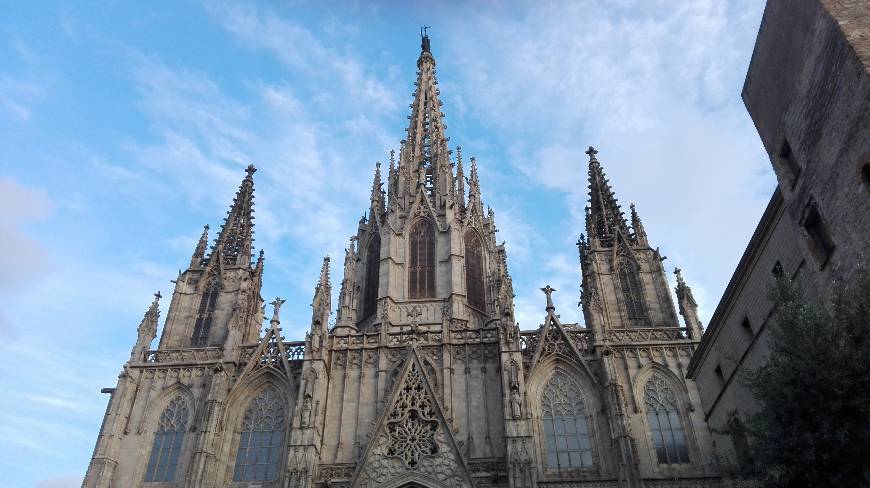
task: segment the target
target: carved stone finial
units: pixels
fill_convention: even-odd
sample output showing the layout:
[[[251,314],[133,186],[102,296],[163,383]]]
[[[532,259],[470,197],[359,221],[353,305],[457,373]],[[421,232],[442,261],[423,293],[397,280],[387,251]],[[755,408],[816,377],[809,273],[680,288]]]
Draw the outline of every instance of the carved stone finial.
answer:
[[[159,290],[154,294],[155,298],[155,301],[159,301],[162,296],[161,292]]]
[[[280,323],[279,314],[280,308],[286,301],[280,298],[281,297],[277,297],[269,304],[273,306],[273,316],[269,323],[277,324]]]
[[[595,147],[589,146],[587,151],[584,152],[589,156],[590,162],[597,161],[596,156],[596,154],[599,152],[593,148]]]
[[[552,288],[549,284],[540,290],[545,293],[547,300],[547,305],[546,310],[551,311],[556,310],[552,300],[552,293],[558,290]]]
[[[252,163],[247,166],[246,170],[245,170],[248,176],[248,177],[252,177],[253,175],[257,170],[253,164]]]

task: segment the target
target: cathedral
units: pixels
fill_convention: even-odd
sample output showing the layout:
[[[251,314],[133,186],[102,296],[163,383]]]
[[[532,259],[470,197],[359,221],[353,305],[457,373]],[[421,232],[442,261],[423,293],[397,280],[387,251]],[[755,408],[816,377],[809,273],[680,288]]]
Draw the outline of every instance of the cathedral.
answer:
[[[676,269],[676,308],[672,300],[661,254],[649,241],[634,205],[626,219],[594,150],[587,150],[589,195],[585,233],[579,237],[580,299],[585,325],[562,322],[553,303],[551,286],[541,288],[541,325],[535,330],[520,330],[514,318],[513,288],[504,244],[497,243],[494,211],[484,207],[476,160],[449,149],[429,38],[423,35],[408,132],[384,175],[376,168],[369,206],[339,263],[325,258],[313,293],[310,328],[302,341],[282,337],[280,297],[267,305],[261,295],[265,255],[253,249],[254,166],[249,166],[224,222],[211,246],[206,226],[186,270],[178,275],[158,346],[152,350],[159,324],[159,292],[138,327],[138,338],[111,394],[83,487],[512,487],[716,487],[725,484],[694,381],[685,378],[685,369],[703,333],[691,290]],[[331,273],[341,277],[334,320]]]

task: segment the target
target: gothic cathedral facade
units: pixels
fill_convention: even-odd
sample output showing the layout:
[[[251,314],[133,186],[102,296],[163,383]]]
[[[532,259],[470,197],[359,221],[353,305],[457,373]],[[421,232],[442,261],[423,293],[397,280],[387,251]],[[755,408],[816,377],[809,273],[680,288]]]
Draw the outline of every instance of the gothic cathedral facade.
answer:
[[[150,349],[158,328],[158,294],[139,326],[137,341],[111,395],[83,487],[473,487],[677,487],[718,486],[723,482],[694,382],[685,378],[685,368],[702,334],[691,290],[677,273],[678,319],[658,250],[652,248],[633,205],[627,222],[592,148],[587,151],[590,201],[586,211],[586,233],[579,239],[584,325],[562,323],[552,303],[550,286],[542,288],[543,320],[537,330],[519,330],[514,318],[514,294],[504,245],[496,242],[495,212],[484,209],[475,158],[470,158],[468,177],[459,147],[454,156],[448,146],[429,38],[423,37],[409,127],[397,158],[392,153],[384,186],[379,166],[375,172],[369,207],[344,255],[336,315],[331,325],[330,260],[326,257],[314,292],[310,330],[302,341],[286,341],[280,330],[281,299],[273,300],[270,324],[261,335],[265,305],[260,293],[265,255],[252,250],[254,167],[249,167],[214,244],[209,246],[206,226],[187,269],[178,275],[158,347]]]

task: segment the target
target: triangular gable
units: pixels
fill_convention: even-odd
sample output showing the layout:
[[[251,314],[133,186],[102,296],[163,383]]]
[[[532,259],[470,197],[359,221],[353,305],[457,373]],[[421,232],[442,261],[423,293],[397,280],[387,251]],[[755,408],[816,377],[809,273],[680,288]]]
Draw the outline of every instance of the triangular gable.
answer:
[[[436,396],[426,375],[422,362],[418,356],[416,347],[412,347],[406,363],[374,432],[372,439],[354,476],[351,487],[395,486],[412,481],[429,485],[474,487],[474,485]]]
[[[411,215],[421,217],[429,217],[439,231],[443,230],[437,217],[437,214],[430,200],[426,194],[426,192],[421,190],[417,192],[414,202],[409,213]],[[409,222],[413,220],[410,218]]]
[[[568,358],[575,359],[584,369],[592,380],[597,382],[597,377],[592,372],[583,356],[579,351],[574,343],[565,331],[556,314],[552,313],[548,313],[544,324],[539,333],[537,344],[537,349],[534,354],[529,370],[529,375],[537,365],[552,355],[559,354]]]
[[[273,325],[267,329],[266,333],[254,353],[249,357],[245,369],[240,378],[240,379],[259,370],[269,368],[273,369],[290,379],[290,367],[287,358],[288,356],[280,334],[280,329]]]

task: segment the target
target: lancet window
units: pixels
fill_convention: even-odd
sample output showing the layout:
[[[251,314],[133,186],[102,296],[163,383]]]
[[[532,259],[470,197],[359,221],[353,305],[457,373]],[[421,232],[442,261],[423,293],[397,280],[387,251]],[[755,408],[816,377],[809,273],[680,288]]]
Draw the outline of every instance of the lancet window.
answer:
[[[587,409],[578,383],[565,372],[557,369],[544,387],[541,400],[542,427],[545,445],[546,467],[551,470],[574,470],[592,467],[593,463]]]
[[[410,232],[409,286],[409,298],[432,298],[435,294],[435,275],[436,271],[435,252],[435,228],[431,221],[421,219],[416,222]]]
[[[176,396],[163,411],[158,421],[158,425],[154,435],[154,439],[146,470],[144,482],[170,482],[174,480],[189,415],[189,407],[185,399],[180,396]]]
[[[243,417],[233,477],[233,481],[268,481],[277,479],[282,447],[285,435],[286,415],[285,401],[276,388],[269,386],[260,391],[250,404]]]
[[[367,247],[366,254],[366,261],[363,303],[363,318],[367,317],[376,311],[378,294],[379,278],[379,269],[381,242],[379,236],[375,235],[370,241]]]
[[[474,231],[467,231],[464,238],[465,244],[465,253],[466,281],[468,304],[473,307],[483,311],[486,309],[485,300],[484,274],[483,265],[483,251],[481,241]]]
[[[201,347],[207,345],[214,312],[220,292],[220,285],[219,280],[212,278],[205,287],[200,303],[193,332],[191,339],[191,346],[196,347]]]
[[[647,325],[648,321],[638,269],[629,259],[622,259],[618,266],[618,278],[623,297],[628,320],[631,325],[640,326]]]
[[[675,391],[671,388],[666,379],[657,374],[653,374],[647,382],[644,389],[644,400],[651,437],[659,464],[676,464],[689,463],[687,442],[680,418],[677,398]]]

